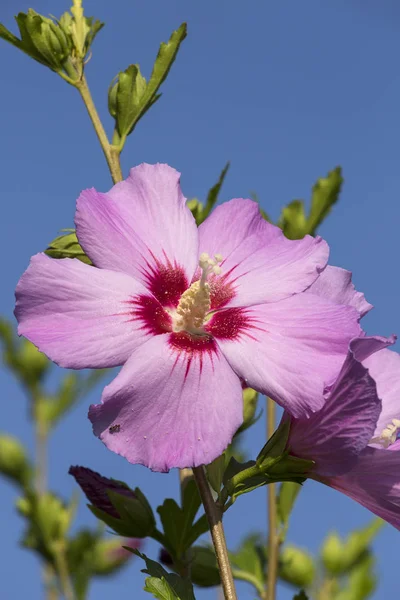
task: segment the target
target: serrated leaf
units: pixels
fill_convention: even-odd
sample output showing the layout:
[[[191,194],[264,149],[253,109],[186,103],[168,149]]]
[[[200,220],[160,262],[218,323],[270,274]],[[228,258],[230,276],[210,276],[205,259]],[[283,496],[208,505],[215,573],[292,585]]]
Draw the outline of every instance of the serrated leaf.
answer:
[[[184,553],[197,538],[200,530],[202,534],[204,526],[203,522],[193,524],[196,515],[201,504],[201,500],[197,488],[195,481],[191,480],[186,485],[184,490],[182,508],[172,499],[166,499],[163,504],[157,510],[160,516],[166,538],[171,548],[177,557],[181,557]]]
[[[164,592],[164,594],[166,589],[173,596],[154,596],[157,598],[163,599],[195,600],[192,583],[189,580],[183,579],[175,573],[169,573],[157,562],[149,558],[144,554],[135,549],[131,549],[131,552],[145,561],[147,567],[142,572],[149,574],[151,577],[146,579],[146,587],[149,579],[153,579],[164,580],[168,586],[156,586],[154,581],[151,582],[150,589],[143,588],[147,591],[156,592],[160,590]]]
[[[176,600],[178,597],[164,577],[160,578],[152,577],[148,577],[145,581],[144,591],[151,593],[156,598],[160,600]]]
[[[127,135],[130,134],[142,116],[146,113],[150,106],[156,102],[160,96],[157,92],[163,82],[166,78],[175,59],[181,43],[186,38],[186,25],[184,22],[177,30],[173,32],[167,43],[161,43],[148,84],[140,73],[139,65],[131,65],[126,71],[119,74],[119,81],[117,84],[117,109],[116,114],[117,128],[120,139],[119,142],[122,147]],[[112,88],[110,88],[109,95],[109,105],[110,103],[110,92]],[[121,93],[118,89],[122,85]],[[114,111],[110,111],[112,115]]]

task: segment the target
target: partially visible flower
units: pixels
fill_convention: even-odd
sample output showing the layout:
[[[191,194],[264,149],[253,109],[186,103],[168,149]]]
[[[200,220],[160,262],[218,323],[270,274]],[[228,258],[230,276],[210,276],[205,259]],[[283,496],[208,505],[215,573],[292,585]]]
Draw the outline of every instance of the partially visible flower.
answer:
[[[88,468],[79,466],[71,466],[68,473],[73,476],[91,504],[106,513],[112,517],[119,519],[120,517],[116,509],[113,505],[107,491],[115,492],[120,495],[132,498],[136,498],[134,492],[124,483],[117,480],[107,478]]]
[[[400,355],[384,347],[395,341],[382,338],[361,338],[351,343],[349,354],[338,379],[328,394],[325,406],[308,419],[294,419],[285,412],[283,418],[292,420],[287,445],[291,455],[315,461],[315,465],[309,476],[344,493],[396,527],[400,528]]]
[[[167,165],[142,165],[131,170],[129,177],[104,194],[93,189],[82,192],[78,200],[75,222],[78,240],[94,266],[72,259],[53,260],[42,254],[35,255],[16,288],[18,330],[60,366],[77,369],[124,366],[116,378],[103,392],[101,404],[89,408],[94,432],[110,449],[132,461],[159,471],[208,464],[222,453],[243,421],[242,383],[274,399],[296,417],[312,414],[323,405],[323,387],[336,379],[351,339],[360,335],[359,316],[370,307],[352,287],[350,273],[336,268],[325,272],[329,249],[321,237],[287,240],[280,229],[263,220],[256,202],[236,198],[216,208],[198,229],[179,186],[179,174]]]
[[[116,537],[109,539],[103,539],[97,542],[91,561],[91,567],[95,575],[100,576],[105,576],[115,572],[127,564],[135,555],[124,547],[125,546],[134,549],[141,549],[144,543],[143,539]]]

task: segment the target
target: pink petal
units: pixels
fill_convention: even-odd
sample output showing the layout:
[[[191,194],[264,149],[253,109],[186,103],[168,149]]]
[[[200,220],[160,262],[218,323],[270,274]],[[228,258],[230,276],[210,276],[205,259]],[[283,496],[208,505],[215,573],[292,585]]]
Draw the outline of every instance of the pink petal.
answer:
[[[216,313],[209,322],[207,329],[216,339],[230,365],[247,385],[271,397],[296,417],[307,415],[320,408],[324,402],[323,392],[325,385],[334,382],[346,357],[350,340],[360,335],[357,311],[352,307],[334,304],[311,294],[300,294],[279,302],[240,309],[227,309]]]
[[[215,303],[213,308],[225,306],[247,306],[280,300],[304,290],[314,282],[327,263],[329,250],[325,241],[318,237],[314,238],[307,236],[301,240],[287,240],[279,228],[265,221],[259,212],[257,202],[241,199],[234,199],[217,207],[199,228],[200,252],[205,252],[210,255],[221,254],[224,259],[221,276],[211,278],[212,283],[218,287],[224,287],[230,292],[225,294],[224,299],[217,307]]]
[[[165,332],[169,325],[169,318],[155,299],[151,297],[141,284],[128,275],[95,268],[75,259],[52,259],[43,254],[38,254],[31,258],[30,265],[19,281],[16,290],[16,317],[19,323],[18,333],[25,336],[52,360],[63,367],[78,369],[111,367],[123,364],[134,350],[151,335]]]
[[[378,437],[382,432],[392,421],[392,419],[400,419],[400,355],[393,351],[387,349],[383,349],[366,359],[363,363],[368,369],[371,375],[375,379],[377,386],[378,394],[382,401],[382,410],[373,437]]]
[[[93,424],[94,433],[113,451],[125,457],[129,462],[142,464],[156,471],[166,471],[174,467],[191,467],[209,463],[224,451],[243,419],[241,382],[230,367],[214,341],[208,337],[193,339],[184,333],[153,337],[130,358],[117,377],[103,392],[102,404],[90,406],[89,417]]]
[[[315,294],[338,304],[345,304],[353,306],[357,309],[362,317],[374,307],[367,302],[363,293],[356,291],[352,280],[352,276],[351,272],[341,268],[328,265],[312,285],[305,292]]]
[[[107,193],[101,193],[92,188],[82,192],[77,202],[77,210],[75,220],[78,239],[87,254],[96,266],[130,274],[143,283],[157,296],[157,291],[160,286],[169,289],[173,285],[177,288],[178,300],[180,295],[187,287],[197,266],[198,254],[198,238],[196,225],[179,185],[179,173],[167,165],[163,164],[150,165],[143,164],[132,169],[128,178],[117,184]],[[164,277],[169,277],[169,282],[163,285]]]
[[[381,409],[381,402],[378,396],[375,382],[369,374],[367,368],[357,361],[351,348],[346,360],[324,406],[308,418],[292,419],[289,436],[288,444],[291,454],[315,461],[315,472],[322,476],[338,475],[351,469],[361,451],[366,447],[374,432]]]
[[[332,478],[320,478],[322,482],[345,494],[355,500],[375,514],[400,530],[400,452],[392,452],[381,449],[367,448],[359,458],[353,469],[344,475]]]

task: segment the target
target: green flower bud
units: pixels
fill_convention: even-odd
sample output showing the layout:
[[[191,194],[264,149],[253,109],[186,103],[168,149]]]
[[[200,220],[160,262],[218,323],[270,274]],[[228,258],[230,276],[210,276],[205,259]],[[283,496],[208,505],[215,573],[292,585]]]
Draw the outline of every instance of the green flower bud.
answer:
[[[119,570],[130,560],[135,556],[129,551],[122,546],[127,546],[134,549],[140,549],[143,543],[142,540],[134,538],[114,538],[112,539],[101,539],[96,543],[93,554],[91,558],[91,568],[94,575],[99,576],[106,576]]]
[[[343,563],[344,545],[336,532],[332,532],[326,537],[321,550],[321,556],[324,567],[331,574],[337,574],[342,571]]]
[[[26,456],[25,450],[21,443],[15,438],[7,434],[0,434],[0,473],[15,483],[25,488],[29,483],[31,476],[31,467]]]
[[[306,588],[312,584],[315,574],[315,566],[312,557],[306,552],[294,546],[287,546],[282,550],[280,557],[280,567],[279,574],[282,579],[297,587]]]
[[[16,355],[20,371],[26,383],[36,383],[42,380],[44,375],[50,366],[50,362],[43,353],[40,352],[32,343],[25,339],[23,339]]]

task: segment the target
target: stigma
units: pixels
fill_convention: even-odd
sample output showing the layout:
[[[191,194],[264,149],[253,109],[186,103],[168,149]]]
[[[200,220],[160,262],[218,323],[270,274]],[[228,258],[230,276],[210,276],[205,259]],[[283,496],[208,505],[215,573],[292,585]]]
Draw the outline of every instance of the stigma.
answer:
[[[202,253],[199,258],[199,266],[201,270],[201,275],[200,279],[192,284],[182,295],[176,309],[172,315],[173,325],[173,331],[178,332],[185,331],[191,334],[198,335],[204,334],[204,324],[211,305],[210,298],[210,287],[208,281],[209,275],[219,275],[221,271],[220,263],[224,260],[220,254],[215,254],[213,259],[206,253]]]
[[[377,444],[381,445],[382,447],[387,448],[395,442],[397,438],[398,431],[400,428],[400,419],[392,419],[392,422],[387,425],[383,430],[380,435],[371,439],[370,443]]]

